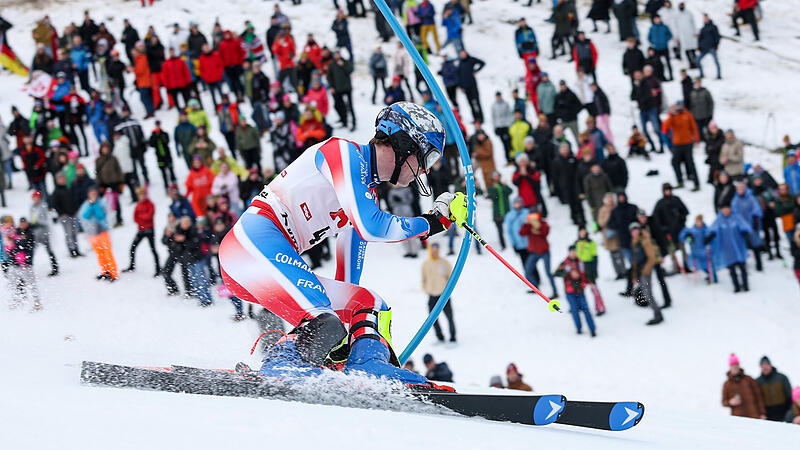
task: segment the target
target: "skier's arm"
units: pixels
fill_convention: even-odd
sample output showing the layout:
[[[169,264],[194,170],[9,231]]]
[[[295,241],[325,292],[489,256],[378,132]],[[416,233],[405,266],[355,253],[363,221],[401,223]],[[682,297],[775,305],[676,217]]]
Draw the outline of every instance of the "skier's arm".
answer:
[[[335,280],[355,284],[359,283],[362,271],[366,248],[366,243],[358,234],[353,227],[346,227],[339,232],[336,241],[336,269]]]
[[[414,217],[410,218],[400,217],[381,211],[366,184],[369,171],[367,163],[352,143],[338,139],[331,139],[320,147],[315,157],[315,164],[320,173],[332,184],[338,200],[349,220],[363,240],[371,242],[397,242],[428,234],[431,229],[428,220],[422,217]]]

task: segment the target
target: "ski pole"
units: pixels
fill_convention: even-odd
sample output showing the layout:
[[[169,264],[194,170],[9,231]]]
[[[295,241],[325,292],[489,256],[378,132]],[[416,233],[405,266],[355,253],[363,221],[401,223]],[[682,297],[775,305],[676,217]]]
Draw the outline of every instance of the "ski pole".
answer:
[[[501,256],[487,243],[483,239],[476,231],[465,222],[461,226],[467,231],[485,248],[501,262],[521,280],[544,300],[548,303],[548,310],[556,312],[563,312],[560,306],[560,302],[554,299],[550,299],[546,296],[533,284],[522,275]]]

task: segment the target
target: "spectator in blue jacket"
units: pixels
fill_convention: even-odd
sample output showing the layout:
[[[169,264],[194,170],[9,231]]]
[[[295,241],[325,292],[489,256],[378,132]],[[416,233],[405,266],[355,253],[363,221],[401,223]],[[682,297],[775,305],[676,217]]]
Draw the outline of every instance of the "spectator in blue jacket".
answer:
[[[64,97],[69,94],[72,83],[68,79],[64,72],[58,72],[56,76],[57,80],[51,95],[51,100],[55,107],[55,110],[58,114],[62,131],[65,127],[65,116],[64,112],[66,108]]]
[[[438,72],[442,79],[445,86],[448,97],[453,107],[458,108],[457,95],[457,90],[459,86],[459,74],[458,69],[453,60],[448,58],[446,54],[444,54],[441,68],[439,72]]]
[[[98,144],[103,142],[109,139],[108,130],[106,123],[106,116],[104,111],[105,103],[100,96],[100,92],[92,89],[90,102],[87,105],[87,117],[97,140]]]
[[[539,52],[537,39],[534,30],[527,25],[525,18],[520,18],[519,26],[515,32],[515,42],[518,53],[521,59],[522,58],[525,62],[529,56],[537,57]]]
[[[706,54],[711,54],[715,63],[717,71],[717,79],[721,79],[721,73],[720,66],[716,51],[719,45],[721,38],[717,27],[710,18],[708,14],[704,14],[704,24],[698,35],[698,48],[700,53],[696,60],[696,64],[700,72],[700,76],[704,77],[701,61]]]
[[[737,215],[743,219],[751,228],[752,232],[750,236],[749,244],[753,251],[756,261],[756,271],[763,271],[761,256],[763,245],[760,230],[762,222],[763,212],[759,201],[748,187],[745,181],[739,181],[736,185],[736,192],[731,202],[731,207],[733,214]]]
[[[521,236],[519,232],[526,221],[529,213],[529,210],[523,206],[523,201],[521,197],[515,197],[512,202],[512,208],[507,213],[504,219],[504,226],[505,232],[509,237],[510,244],[516,253],[520,256],[523,268],[527,259],[528,253],[527,249],[528,245],[528,240],[527,236]]]
[[[707,272],[707,281],[717,283],[716,270],[718,263],[711,255],[718,255],[719,252],[715,241],[711,241],[708,245],[705,239],[712,234],[709,227],[705,225],[702,215],[697,215],[695,221],[695,226],[691,227],[685,228],[680,232],[679,237],[680,242],[690,242],[690,259],[691,269],[695,271],[701,270]]]
[[[189,216],[194,221],[196,217],[191,204],[188,199],[180,194],[177,184],[173,183],[168,187],[167,191],[168,195],[172,201],[169,207],[170,211],[177,217]]]
[[[657,57],[665,59],[667,68],[669,73],[669,79],[665,81],[673,81],[673,74],[670,61],[668,44],[673,37],[671,30],[663,23],[659,15],[655,15],[653,18],[653,23],[648,33],[648,40],[655,50]]]
[[[388,106],[396,102],[405,101],[406,97],[401,85],[402,81],[401,76],[394,76],[391,85],[385,89],[385,93],[384,102],[386,106]]]
[[[447,46],[452,43],[458,53],[463,49],[462,30],[462,22],[459,16],[458,10],[454,8],[448,8],[450,9],[445,9],[443,13],[442,24],[446,29],[447,33],[447,38],[442,47],[443,48],[447,47]]]
[[[90,50],[84,45],[80,36],[76,35],[73,38],[73,46],[70,55],[74,68],[77,72],[81,87],[86,93],[90,92],[89,77],[88,72],[92,57]]]
[[[720,265],[728,268],[734,287],[734,292],[740,292],[743,288],[745,292],[749,290],[746,267],[745,263],[747,258],[747,244],[748,236],[752,235],[752,229],[739,215],[733,214],[730,205],[725,204],[721,207],[717,218],[709,229],[709,233],[704,240],[704,244],[709,244],[716,239],[718,252],[715,257],[720,261]],[[737,267],[741,275],[741,286],[737,271]]]
[[[797,153],[795,150],[791,150],[786,153],[786,166],[784,169],[784,176],[785,182],[788,186],[792,196],[796,196],[800,195],[800,164],[798,164]]]

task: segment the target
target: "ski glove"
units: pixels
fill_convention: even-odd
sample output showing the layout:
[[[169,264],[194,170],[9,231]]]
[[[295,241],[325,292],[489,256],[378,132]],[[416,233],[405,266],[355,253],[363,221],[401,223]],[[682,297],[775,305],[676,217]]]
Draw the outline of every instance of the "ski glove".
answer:
[[[434,203],[434,213],[438,214],[447,219],[451,222],[455,222],[459,226],[463,226],[467,219],[468,206],[467,203],[467,197],[462,193],[458,192],[454,194],[453,193],[445,192],[437,197]]]
[[[704,245],[709,245],[711,241],[715,238],[716,234],[713,232],[712,232],[705,237],[703,241]]]

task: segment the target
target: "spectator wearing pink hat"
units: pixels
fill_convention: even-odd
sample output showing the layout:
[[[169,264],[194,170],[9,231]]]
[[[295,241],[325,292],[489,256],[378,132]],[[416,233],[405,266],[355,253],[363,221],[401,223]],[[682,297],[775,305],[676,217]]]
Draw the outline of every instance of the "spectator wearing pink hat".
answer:
[[[507,388],[510,389],[525,391],[533,391],[532,387],[522,381],[522,374],[519,373],[517,367],[514,363],[510,363],[507,367],[506,375],[507,377]]]
[[[730,407],[732,416],[766,419],[766,412],[761,391],[754,379],[744,373],[740,366],[740,362],[737,356],[732,352],[729,358],[729,370],[727,374],[728,380],[723,384],[722,401],[723,406]]]
[[[786,415],[786,421],[795,424],[800,425],[800,386],[795,386],[792,391],[792,399],[793,403]]]

